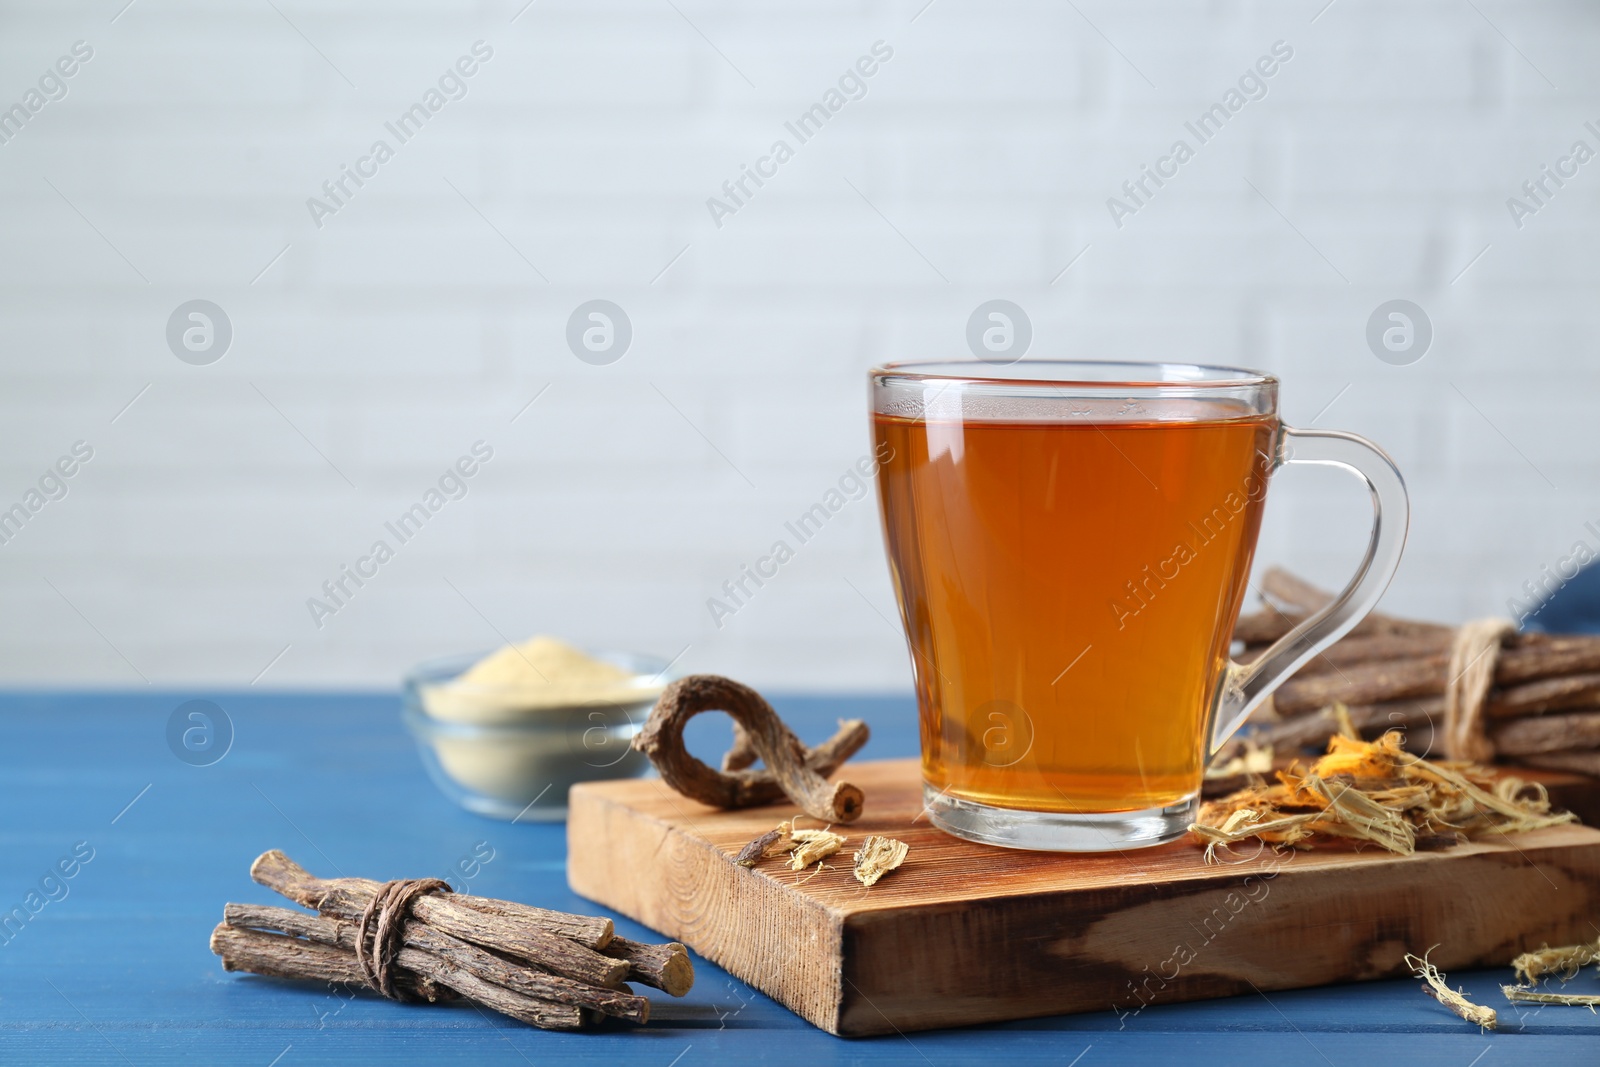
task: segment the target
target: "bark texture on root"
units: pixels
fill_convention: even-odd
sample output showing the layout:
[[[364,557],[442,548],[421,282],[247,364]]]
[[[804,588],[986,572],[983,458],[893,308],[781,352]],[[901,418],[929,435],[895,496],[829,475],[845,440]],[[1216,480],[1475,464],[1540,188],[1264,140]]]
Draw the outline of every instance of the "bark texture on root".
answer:
[[[862,790],[846,782],[829,782],[826,777],[863,746],[870,732],[860,720],[844,721],[834,736],[814,749],[807,749],[756,691],[723,676],[694,674],[670,684],[653,709],[643,730],[635,738],[632,746],[647,755],[670,787],[690,798],[721,808],[741,808],[772,803],[786,797],[808,814],[826,822],[850,822],[860,816],[865,805]],[[736,722],[735,744],[723,762],[731,771],[716,771],[689,753],[683,741],[683,728],[692,717],[706,711],[723,711]],[[748,770],[757,755],[766,764],[761,770]]]

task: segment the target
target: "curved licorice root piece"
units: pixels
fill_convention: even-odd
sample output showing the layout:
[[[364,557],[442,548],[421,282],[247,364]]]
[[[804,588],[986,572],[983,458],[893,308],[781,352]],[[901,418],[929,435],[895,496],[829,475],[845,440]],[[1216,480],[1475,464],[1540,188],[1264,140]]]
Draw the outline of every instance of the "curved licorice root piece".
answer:
[[[760,753],[756,750],[752,736],[736,718],[733,722],[733,742],[723,757],[721,769],[725,772],[734,772],[746,769],[754,765],[761,757]]]
[[[825,778],[865,744],[870,732],[861,720],[842,722],[836,735],[814,749],[807,749],[756,691],[726,677],[694,674],[671,683],[663,693],[632,745],[650,759],[669,786],[687,797],[721,808],[742,808],[771,803],[785,796],[814,818],[829,822],[849,822],[859,817],[865,804],[863,791],[846,782],[830,783]],[[746,769],[757,755],[766,764],[761,770],[737,769],[731,774],[714,770],[688,752],[681,737],[687,721],[703,711],[723,711],[737,723],[735,747],[724,760],[725,765]]]

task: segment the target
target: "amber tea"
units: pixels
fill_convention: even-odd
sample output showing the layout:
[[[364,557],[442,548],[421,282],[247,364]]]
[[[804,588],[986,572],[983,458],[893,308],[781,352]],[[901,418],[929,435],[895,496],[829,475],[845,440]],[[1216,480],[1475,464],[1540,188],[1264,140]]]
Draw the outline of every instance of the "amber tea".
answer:
[[[897,376],[892,366],[879,372],[873,426],[881,465],[879,488],[890,566],[908,637],[919,705],[924,784],[935,823],[964,836],[1027,847],[1093,848],[1095,832],[1126,845],[1181,833],[1218,734],[1310,655],[1321,635],[1305,630],[1281,650],[1270,676],[1229,661],[1230,634],[1244,600],[1270,476],[1285,461],[1284,438],[1305,447],[1322,439],[1280,426],[1271,379],[1231,379],[1232,389],[1168,382],[1100,383],[1036,382]],[[1014,812],[1073,833],[1017,832]]]

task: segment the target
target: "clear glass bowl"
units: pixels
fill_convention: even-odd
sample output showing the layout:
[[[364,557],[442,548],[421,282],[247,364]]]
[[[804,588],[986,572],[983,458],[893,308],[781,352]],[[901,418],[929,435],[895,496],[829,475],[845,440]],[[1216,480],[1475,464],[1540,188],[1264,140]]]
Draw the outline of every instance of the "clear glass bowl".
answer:
[[[667,681],[667,662],[648,656],[614,652],[588,652],[594,658],[626,669],[632,676],[622,689],[593,702],[516,714],[516,697],[487,686],[464,687],[452,682],[485,655],[460,655],[422,663],[403,680],[402,718],[417,743],[425,768],[439,789],[464,808],[489,817],[513,821],[558,821],[566,816],[568,788],[576,782],[638,776],[650,767],[647,758],[629,747]],[[452,706],[470,705],[487,710],[489,722],[462,721],[455,715],[443,719],[428,711],[447,695]]]

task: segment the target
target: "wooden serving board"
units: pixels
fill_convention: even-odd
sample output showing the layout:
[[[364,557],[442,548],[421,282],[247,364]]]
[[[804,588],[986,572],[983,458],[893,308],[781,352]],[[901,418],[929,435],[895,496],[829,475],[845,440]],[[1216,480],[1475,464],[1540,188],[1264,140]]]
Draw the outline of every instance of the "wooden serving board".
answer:
[[[1006,850],[966,843],[932,827],[923,813],[917,760],[849,763],[845,776],[867,793],[864,818],[839,830],[850,838],[834,867],[802,882],[776,855],[750,871],[730,862],[745,843],[795,813],[788,805],[723,812],[683,798],[656,778],[575,785],[570,795],[568,877],[573,890],[686,944],[827,1032],[848,1036],[928,1029],[1070,1012],[1137,1012],[1147,1005],[1400,975],[1406,953],[1428,951],[1442,969],[1504,964],[1523,950],[1593,939],[1600,912],[1600,830],[1570,825],[1403,858],[1377,850],[1264,853],[1236,863],[1205,865],[1200,847],[1186,841],[1124,853],[1066,855]],[[911,846],[906,864],[868,890],[854,881],[849,853],[870,832],[897,837]]]

